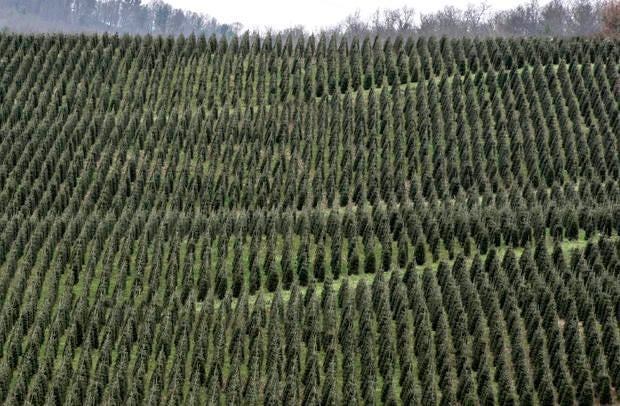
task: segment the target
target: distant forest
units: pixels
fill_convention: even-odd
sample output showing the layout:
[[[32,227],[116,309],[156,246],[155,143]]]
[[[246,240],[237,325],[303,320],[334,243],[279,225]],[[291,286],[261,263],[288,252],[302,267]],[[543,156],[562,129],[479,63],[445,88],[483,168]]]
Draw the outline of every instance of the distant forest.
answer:
[[[590,36],[602,31],[601,10],[607,5],[618,2],[591,0],[554,0],[543,5],[534,0],[508,10],[492,10],[488,3],[470,5],[465,10],[450,6],[434,13],[420,15],[415,9],[407,7],[379,10],[369,18],[363,18],[359,13],[350,15],[338,25],[325,28],[326,32],[333,32],[349,37],[363,35],[386,37],[404,35],[461,37],[516,36],[546,36],[561,37]],[[211,16],[177,9],[160,0],[145,3],[141,0],[0,0],[0,28],[20,32],[109,32],[162,35],[212,34],[230,36],[241,33],[244,29],[241,23],[221,23]],[[305,33],[302,25],[283,30],[283,34],[291,34],[296,39]]]
[[[365,34],[385,36],[410,35],[443,37],[480,37],[499,36],[503,37],[522,36],[541,36],[564,37],[589,36],[600,32],[603,26],[601,17],[603,9],[611,4],[618,5],[619,1],[575,0],[554,0],[543,5],[533,0],[506,10],[493,10],[488,2],[470,5],[465,9],[449,6],[434,13],[417,15],[414,9],[406,7],[399,9],[377,11],[369,21],[365,21],[358,15],[351,15],[338,28],[347,36]]]
[[[112,32],[138,34],[169,35],[189,34],[193,32],[200,34],[232,35],[239,32],[243,26],[239,24],[221,24],[213,17],[206,15],[174,8],[161,0],[147,2],[140,0],[0,0],[0,27],[13,31],[26,32]]]

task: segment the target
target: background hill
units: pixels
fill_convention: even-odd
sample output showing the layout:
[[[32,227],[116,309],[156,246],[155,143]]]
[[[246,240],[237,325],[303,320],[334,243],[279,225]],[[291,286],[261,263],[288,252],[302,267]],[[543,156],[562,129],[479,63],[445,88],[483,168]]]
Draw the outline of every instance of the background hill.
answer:
[[[368,20],[363,20],[356,14],[352,14],[341,23],[324,31],[350,37],[376,36],[385,37],[408,36],[412,35],[441,37],[532,36],[566,37],[587,36],[600,32],[602,28],[601,9],[606,4],[597,0],[555,0],[541,5],[535,1],[516,5],[511,9],[494,11],[485,3],[470,6],[465,9],[446,7],[433,13],[419,15],[414,9],[407,7],[379,10]],[[25,32],[112,32],[137,34],[170,35],[189,34],[190,32],[230,36],[243,30],[243,25],[238,22],[221,23],[213,17],[176,9],[160,0],[145,3],[140,0],[0,0],[0,26],[10,31]],[[283,30],[284,34],[291,33],[297,38],[306,31],[301,25]]]
[[[0,0],[0,26],[12,31],[41,33],[46,32],[116,32],[121,33],[175,35],[192,33],[203,34],[231,35],[240,30],[240,24],[221,24],[211,16],[175,9],[165,2],[158,0],[143,4],[142,0]]]

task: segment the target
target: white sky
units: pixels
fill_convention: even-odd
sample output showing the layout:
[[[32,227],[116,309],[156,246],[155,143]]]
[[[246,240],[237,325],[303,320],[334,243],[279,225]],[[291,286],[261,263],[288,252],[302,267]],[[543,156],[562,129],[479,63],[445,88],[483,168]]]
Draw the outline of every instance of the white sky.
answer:
[[[174,7],[207,14],[215,18],[221,23],[229,23],[238,22],[242,23],[245,29],[261,29],[268,27],[279,29],[300,25],[311,31],[319,28],[332,26],[344,20],[349,15],[359,10],[362,17],[366,18],[379,8],[399,8],[405,5],[414,9],[418,13],[426,13],[436,11],[448,5],[464,9],[469,4],[480,4],[482,0],[434,0],[430,1],[384,0],[316,0],[309,1],[277,0],[247,0],[243,1],[231,0],[164,0]],[[513,7],[531,0],[489,0],[485,3],[490,6],[492,10],[499,10]],[[545,3],[549,0],[539,0],[540,5]]]

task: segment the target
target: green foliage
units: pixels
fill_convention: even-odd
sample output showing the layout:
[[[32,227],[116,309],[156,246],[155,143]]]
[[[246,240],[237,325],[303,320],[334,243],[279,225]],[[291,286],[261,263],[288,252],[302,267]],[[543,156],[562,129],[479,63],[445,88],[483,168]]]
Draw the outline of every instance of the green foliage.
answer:
[[[0,404],[72,404],[289,404],[536,404],[613,403],[620,384],[618,236],[620,212],[619,172],[617,43],[599,40],[397,38],[392,40],[314,36],[297,40],[283,35],[184,38],[0,34],[0,343]]]

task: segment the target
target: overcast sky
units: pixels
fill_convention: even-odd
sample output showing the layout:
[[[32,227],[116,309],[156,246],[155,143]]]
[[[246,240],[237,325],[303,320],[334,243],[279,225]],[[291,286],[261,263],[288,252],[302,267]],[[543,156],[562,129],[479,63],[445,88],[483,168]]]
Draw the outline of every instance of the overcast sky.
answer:
[[[215,18],[222,23],[240,22],[247,29],[270,27],[276,29],[280,29],[302,24],[309,30],[330,26],[343,21],[345,17],[359,10],[362,17],[367,18],[378,8],[399,8],[405,5],[413,8],[418,12],[427,13],[441,9],[447,5],[451,5],[461,8],[466,8],[468,4],[480,4],[480,0],[430,0],[423,1],[389,0],[320,0],[302,1],[280,0],[248,0],[244,1],[226,0],[213,1],[209,0],[165,0],[170,4],[175,7],[207,14]],[[494,10],[499,10],[513,7],[530,0],[489,0],[485,2]],[[545,3],[549,0],[539,0],[540,5]]]

